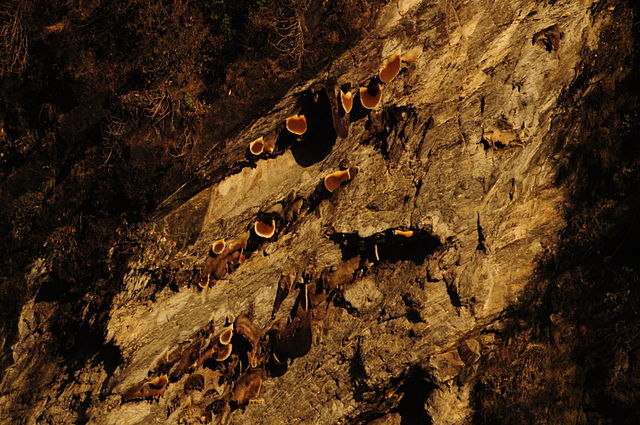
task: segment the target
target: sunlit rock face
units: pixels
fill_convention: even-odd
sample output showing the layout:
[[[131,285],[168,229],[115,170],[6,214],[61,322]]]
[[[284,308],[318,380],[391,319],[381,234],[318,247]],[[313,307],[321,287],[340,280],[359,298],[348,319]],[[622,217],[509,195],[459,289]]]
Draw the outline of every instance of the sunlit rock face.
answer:
[[[409,423],[465,424],[471,421],[473,406],[470,394],[480,359],[492,351],[501,314],[523,294],[543,252],[552,248],[563,225],[562,205],[566,198],[565,188],[555,184],[559,153],[555,150],[556,120],[564,107],[560,95],[569,89],[587,53],[602,48],[598,42],[613,17],[606,11],[593,12],[591,1],[490,1],[456,2],[407,0],[387,3],[360,42],[309,80],[298,82],[277,105],[234,135],[222,150],[209,155],[201,173],[214,172],[222,159],[242,158],[250,141],[277,132],[274,150],[257,153],[243,167],[182,202],[172,198],[155,220],[160,231],[133,260],[110,309],[107,338],[120,352],[123,360],[108,372],[102,364],[79,365],[68,380],[53,375],[32,386],[30,364],[39,343],[31,328],[46,318],[46,310],[30,301],[22,309],[18,340],[13,346],[13,365],[4,373],[0,405],[11,406],[19,394],[33,390],[36,402],[23,412],[28,423],[72,423],[73,401],[84,395],[86,421],[97,424],[212,423],[282,424]],[[249,336],[236,333],[223,345],[218,335],[244,313],[250,317]],[[156,269],[171,268],[172,283],[159,292],[153,290]],[[380,81],[380,71],[399,53],[402,63],[398,74]],[[287,117],[305,115],[304,131],[287,132]],[[354,95],[352,109],[342,107],[340,87]],[[34,263],[29,275],[33,281],[46,265]],[[326,176],[347,176],[327,190]],[[214,253],[211,245],[223,238],[227,246]],[[380,95],[379,104],[362,97]]]

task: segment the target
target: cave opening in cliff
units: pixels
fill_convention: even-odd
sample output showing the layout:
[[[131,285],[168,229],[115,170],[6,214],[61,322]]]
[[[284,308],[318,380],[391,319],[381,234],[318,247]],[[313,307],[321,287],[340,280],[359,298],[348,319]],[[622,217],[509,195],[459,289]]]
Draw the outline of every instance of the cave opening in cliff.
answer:
[[[428,375],[423,369],[416,367],[409,371],[398,391],[399,393],[403,394],[396,411],[401,417],[401,425],[428,425],[433,423],[426,410],[425,405],[430,394],[435,388]]]
[[[303,94],[299,101],[300,112],[307,118],[308,128],[301,140],[296,140],[291,143],[291,151],[297,163],[303,167],[308,167],[321,161],[327,157],[331,151],[335,143],[337,135],[334,127],[331,109],[331,105],[325,89],[315,91],[309,91]]]
[[[418,229],[405,231],[396,229],[389,229],[364,238],[355,233],[335,233],[330,236],[331,240],[340,246],[343,260],[348,260],[359,255],[372,262],[389,262],[393,263],[404,260],[413,262],[418,265],[423,263],[426,257],[431,254],[442,245],[439,238],[428,230]]]

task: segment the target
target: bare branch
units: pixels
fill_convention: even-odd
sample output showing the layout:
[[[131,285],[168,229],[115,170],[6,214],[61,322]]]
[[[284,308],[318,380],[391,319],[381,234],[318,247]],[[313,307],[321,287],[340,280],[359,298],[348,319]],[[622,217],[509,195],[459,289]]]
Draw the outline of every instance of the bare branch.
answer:
[[[11,8],[5,6],[0,9],[0,49],[0,75],[15,74],[20,74],[26,67],[28,60],[28,42],[26,34],[22,25],[22,14],[19,6]]]

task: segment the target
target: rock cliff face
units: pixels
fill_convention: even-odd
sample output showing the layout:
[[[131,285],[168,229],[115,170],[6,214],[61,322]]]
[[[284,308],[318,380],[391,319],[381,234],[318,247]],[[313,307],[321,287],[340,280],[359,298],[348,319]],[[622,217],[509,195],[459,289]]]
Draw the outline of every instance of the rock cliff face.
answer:
[[[482,393],[475,391],[478,381],[486,378],[486,363],[502,349],[511,306],[524,304],[542,258],[557,249],[572,191],[571,181],[557,179],[572,146],[566,138],[592,137],[583,126],[568,130],[583,105],[575,98],[585,77],[590,86],[604,80],[614,85],[632,73],[633,40],[614,39],[618,58],[611,55],[612,31],[632,35],[633,12],[621,5],[589,1],[434,1],[402,0],[382,6],[363,39],[309,79],[297,82],[269,111],[243,124],[242,128],[206,154],[197,170],[203,185],[187,183],[164,201],[143,229],[145,241],[132,258],[109,306],[103,354],[83,364],[58,358],[50,368],[38,354],[48,337],[41,334],[53,310],[47,301],[31,296],[20,307],[15,337],[5,349],[12,357],[2,376],[1,415],[6,423],[45,423],[148,424],[159,423],[460,424],[481,422]],[[26,287],[38,287],[50,270],[47,260],[35,257],[26,272]],[[378,87],[377,72],[397,53],[402,56],[400,74]],[[250,141],[276,134],[275,152],[257,156],[247,152]],[[309,128],[299,137],[287,131],[285,118],[304,113]],[[324,184],[326,175],[348,169],[350,178],[331,193]],[[352,112],[345,114],[339,99],[346,83],[356,95]],[[235,320],[231,354],[226,358],[220,333]],[[254,224],[274,222],[275,234],[267,239],[256,234]],[[375,95],[377,86],[383,96],[374,109],[362,108],[362,96]],[[214,253],[212,244],[222,238],[227,244],[221,254]],[[598,55],[610,57],[604,64],[596,61]],[[277,293],[283,303],[274,308]]]

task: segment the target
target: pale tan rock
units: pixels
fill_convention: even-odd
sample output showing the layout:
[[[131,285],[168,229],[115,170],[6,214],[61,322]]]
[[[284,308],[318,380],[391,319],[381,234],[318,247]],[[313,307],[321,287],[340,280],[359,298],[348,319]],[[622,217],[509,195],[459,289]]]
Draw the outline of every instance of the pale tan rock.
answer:
[[[86,413],[89,424],[177,424],[177,414],[167,417],[167,402],[178,394],[180,383],[169,383],[166,396],[155,402],[120,403],[120,391],[141,380],[167,353],[213,319],[219,331],[227,317],[251,312],[254,323],[266,330],[272,326],[271,316],[278,279],[292,261],[297,275],[308,284],[324,270],[346,261],[340,246],[327,237],[338,231],[366,237],[400,228],[433,232],[442,245],[422,262],[389,258],[401,252],[381,253],[379,261],[364,262],[343,294],[343,304],[322,305],[313,312],[313,344],[309,353],[291,363],[282,377],[265,379],[260,396],[264,403],[249,403],[244,411],[233,414],[232,423],[269,424],[336,424],[374,410],[382,416],[375,425],[400,423],[399,414],[386,414],[396,408],[402,395],[394,393],[411,369],[423,370],[435,387],[425,406],[434,424],[466,423],[471,407],[468,384],[455,388],[455,379],[477,362],[494,336],[467,337],[489,326],[500,329],[494,320],[521,295],[535,268],[537,259],[564,225],[560,208],[566,192],[554,184],[558,165],[552,146],[558,131],[552,124],[563,94],[582,65],[581,51],[600,38],[605,24],[601,16],[587,14],[591,1],[559,1],[553,6],[528,0],[460,2],[451,7],[428,7],[429,2],[407,0],[387,3],[367,36],[315,76],[292,87],[289,93],[255,121],[246,123],[218,154],[232,159],[246,151],[247,142],[280,126],[293,108],[298,94],[329,77],[359,85],[377,74],[381,58],[390,52],[411,50],[420,39],[420,53],[412,56],[410,66],[386,86],[382,102],[377,106],[388,152],[383,152],[363,118],[351,124],[349,137],[338,140],[324,160],[302,168],[291,151],[230,174],[182,202],[157,221],[167,225],[167,237],[144,245],[140,256],[132,259],[108,314],[107,339],[119,349],[124,361],[108,373],[99,365],[84,365],[73,377],[32,367],[33,355],[44,342],[33,331],[51,318],[53,307],[30,300],[20,311],[17,341],[11,348],[13,364],[4,371],[0,382],[1,406],[17,405],[25,394],[33,395],[33,402],[22,406],[25,424],[42,417],[55,424],[74,423],[71,413],[87,393],[108,395],[91,397]],[[176,292],[166,289],[148,298],[156,264],[180,257],[185,277],[204,260],[212,243],[223,236],[230,241],[254,225],[258,213],[293,195],[306,200],[282,227],[242,264],[204,292],[186,285]],[[518,130],[524,122],[529,135],[523,148],[485,152],[480,143],[483,129],[505,117]],[[343,160],[359,167],[359,174],[310,211],[306,205],[326,175],[340,168]],[[564,15],[562,49],[550,55],[530,43],[530,35],[539,29],[539,21]],[[191,398],[196,410],[230,388],[217,374],[205,372],[205,390]],[[31,288],[50,266],[42,259],[32,265],[26,284]],[[285,319],[293,307],[296,289],[281,304],[277,320]],[[176,255],[173,234],[195,235]],[[199,172],[210,178],[218,164],[204,162]],[[485,249],[478,249],[481,226]],[[372,397],[355,397],[361,389]]]
[[[460,373],[465,366],[464,362],[461,360],[457,351],[450,351],[448,352],[434,355],[429,360],[429,364],[433,369],[432,375],[437,378],[437,381],[444,382],[454,378]]]
[[[469,338],[461,342],[458,347],[458,352],[460,356],[464,363],[468,365],[476,363],[480,359],[481,353],[481,345],[477,340],[473,338]]]

